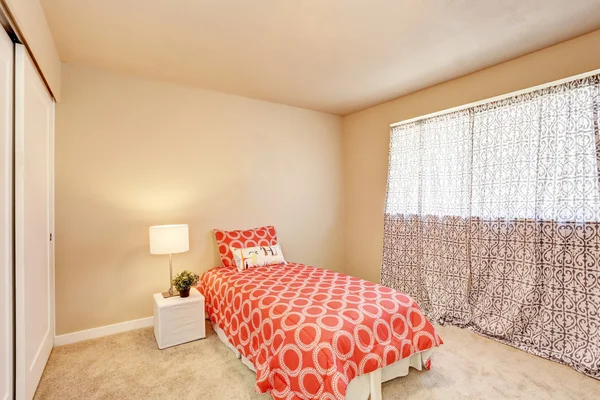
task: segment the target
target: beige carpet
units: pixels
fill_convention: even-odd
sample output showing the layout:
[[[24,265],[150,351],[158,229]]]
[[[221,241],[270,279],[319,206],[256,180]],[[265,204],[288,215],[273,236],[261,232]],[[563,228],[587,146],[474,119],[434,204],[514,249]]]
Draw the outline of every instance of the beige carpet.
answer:
[[[206,339],[163,350],[157,348],[151,327],[56,348],[52,353],[36,394],[35,399],[204,399],[208,400],[227,399],[268,399],[269,395],[253,393],[255,374],[247,369],[218,339],[209,327]],[[568,367],[539,358],[460,329],[451,327],[440,327],[439,331],[446,344],[433,355],[431,371],[420,372],[412,370],[409,376],[383,384],[383,396],[385,400],[398,399],[536,399],[600,399],[600,382],[578,373]]]

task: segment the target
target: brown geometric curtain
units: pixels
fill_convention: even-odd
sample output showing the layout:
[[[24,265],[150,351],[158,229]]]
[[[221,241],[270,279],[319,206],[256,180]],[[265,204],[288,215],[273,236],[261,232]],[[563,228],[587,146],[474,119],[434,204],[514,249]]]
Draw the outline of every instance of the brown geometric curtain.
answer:
[[[391,132],[387,197],[384,227],[383,265],[381,272],[382,284],[397,289],[414,297],[421,307],[434,322],[463,325],[469,322],[471,313],[468,301],[469,266],[469,231],[472,142],[472,118],[470,112],[457,112],[396,127]]]
[[[472,328],[477,332],[534,354],[567,364],[591,377],[600,378],[600,136],[598,114],[600,103],[600,76],[594,76],[458,112],[395,127],[391,132],[390,155],[382,269],[382,283],[412,295],[434,321]]]

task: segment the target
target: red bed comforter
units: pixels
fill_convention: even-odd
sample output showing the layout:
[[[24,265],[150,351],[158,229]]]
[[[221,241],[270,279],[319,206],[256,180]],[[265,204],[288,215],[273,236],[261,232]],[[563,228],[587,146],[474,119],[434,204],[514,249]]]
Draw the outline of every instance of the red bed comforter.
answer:
[[[442,342],[431,323],[424,316],[419,307],[409,296],[383,286],[335,272],[293,263],[251,268],[242,272],[234,268],[218,267],[203,274],[198,289],[205,297],[206,308],[211,320],[223,330],[231,343],[254,365],[257,372],[256,389],[259,393],[269,391],[274,399],[344,399],[347,385],[352,378],[391,364],[418,352],[439,346]],[[430,368],[427,360],[424,366]]]

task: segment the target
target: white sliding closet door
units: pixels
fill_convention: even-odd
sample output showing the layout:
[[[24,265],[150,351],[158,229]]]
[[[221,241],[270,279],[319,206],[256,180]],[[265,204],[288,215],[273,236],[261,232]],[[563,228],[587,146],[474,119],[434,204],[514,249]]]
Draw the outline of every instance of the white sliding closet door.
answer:
[[[22,45],[16,45],[15,50],[15,264],[16,356],[16,400],[30,400],[33,396],[53,346],[54,332],[54,252],[53,243],[50,239],[54,224],[53,179],[54,103],[30,58]]]
[[[14,45],[5,32],[0,27],[0,400],[13,399],[13,285],[13,187],[13,92],[13,69]]]

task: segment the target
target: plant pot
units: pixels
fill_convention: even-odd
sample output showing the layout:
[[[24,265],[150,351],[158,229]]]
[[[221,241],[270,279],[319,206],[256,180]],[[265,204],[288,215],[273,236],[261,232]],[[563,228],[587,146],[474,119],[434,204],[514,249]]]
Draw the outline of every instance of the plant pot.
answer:
[[[189,297],[190,292],[190,288],[186,288],[188,289],[179,292],[180,296],[180,297],[184,298]]]

